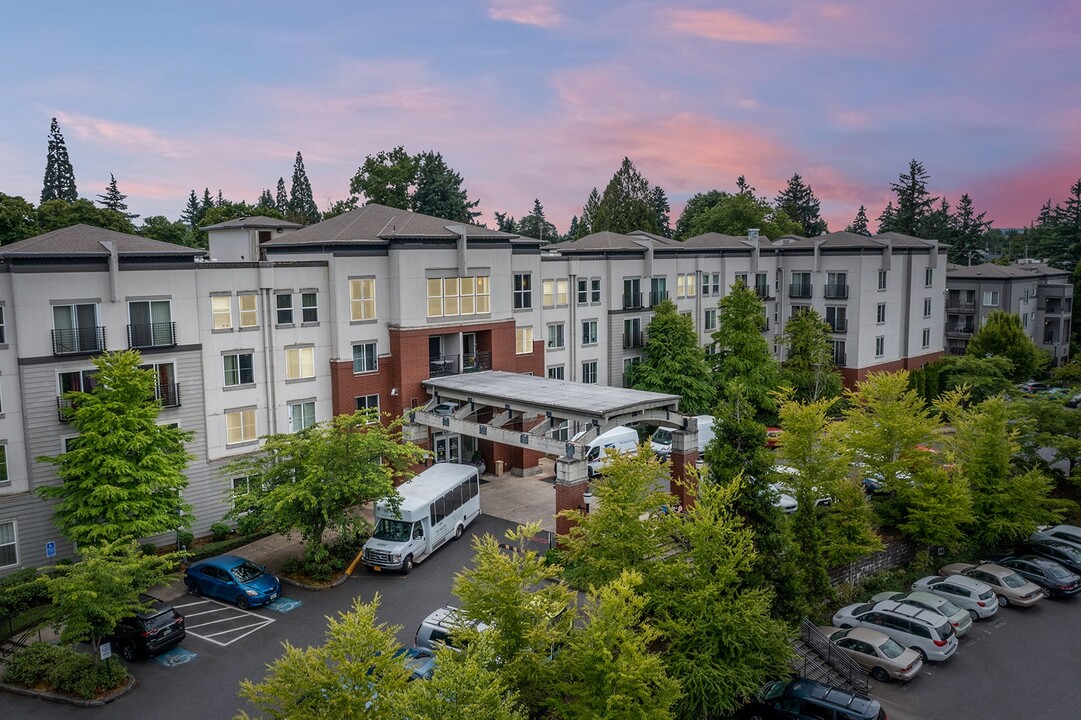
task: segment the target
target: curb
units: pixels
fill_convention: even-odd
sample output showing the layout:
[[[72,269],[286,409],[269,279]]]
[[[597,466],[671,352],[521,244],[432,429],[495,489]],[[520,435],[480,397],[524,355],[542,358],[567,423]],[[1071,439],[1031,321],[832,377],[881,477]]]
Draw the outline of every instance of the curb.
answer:
[[[76,707],[87,708],[100,707],[117,700],[131,692],[139,684],[134,676],[129,676],[126,685],[102,698],[89,700],[55,692],[38,690],[4,683],[0,683],[0,689],[10,693],[52,702],[68,704]]]
[[[334,589],[345,583],[351,577],[347,574],[343,573],[339,578],[332,583],[327,585],[311,585],[299,582],[283,576],[278,576],[281,583],[302,589],[314,591],[320,591]]]

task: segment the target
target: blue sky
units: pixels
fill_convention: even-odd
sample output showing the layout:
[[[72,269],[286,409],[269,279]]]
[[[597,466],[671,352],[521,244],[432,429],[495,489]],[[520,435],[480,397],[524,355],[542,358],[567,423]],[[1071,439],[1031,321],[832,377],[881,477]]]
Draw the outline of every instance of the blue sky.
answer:
[[[296,151],[302,151],[318,205],[347,197],[349,181],[366,155],[401,144],[412,153],[434,148],[461,174],[488,221],[495,210],[525,215],[537,196],[561,231],[595,185],[602,189],[625,155],[672,200],[676,214],[689,195],[714,188],[732,190],[740,173],[771,198],[796,171],[814,187],[832,229],[842,229],[862,202],[873,219],[890,197],[888,186],[914,157],[928,167],[932,191],[954,202],[964,192],[1002,228],[1029,224],[1045,200],[1061,201],[1081,170],[1081,3],[1056,0],[1022,3],[999,0],[906,1],[608,2],[541,0],[376,3],[355,2],[146,2],[11,4],[4,12],[5,103],[0,103],[0,191],[38,202],[51,116],[59,118],[83,197],[102,193],[112,171],[133,212],[177,219],[192,188],[252,202],[282,175],[288,184]]]

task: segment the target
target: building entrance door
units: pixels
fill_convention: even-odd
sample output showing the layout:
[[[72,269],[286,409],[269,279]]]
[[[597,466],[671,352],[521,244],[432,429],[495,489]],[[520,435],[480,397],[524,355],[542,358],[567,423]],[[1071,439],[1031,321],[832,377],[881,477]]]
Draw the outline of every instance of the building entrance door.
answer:
[[[461,436],[456,433],[441,433],[434,436],[435,459],[436,463],[445,462],[457,463],[461,462]]]

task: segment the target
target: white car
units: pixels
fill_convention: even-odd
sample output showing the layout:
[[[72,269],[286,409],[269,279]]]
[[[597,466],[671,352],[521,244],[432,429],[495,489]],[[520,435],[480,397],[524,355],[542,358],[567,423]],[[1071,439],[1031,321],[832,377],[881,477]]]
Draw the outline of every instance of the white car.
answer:
[[[781,464],[774,467],[774,474],[794,479],[799,473],[797,469],[786,465]],[[774,484],[780,491],[790,496],[794,496],[794,491],[789,483],[783,480]],[[828,506],[832,504],[832,498],[828,496],[816,497],[815,506]],[[817,488],[812,488],[812,490],[817,496]]]
[[[913,590],[921,590],[945,597],[969,612],[973,620],[985,619],[991,617],[998,611],[999,603],[992,588],[987,584],[969,577],[954,574],[946,576],[928,576],[916,581],[911,586]]]
[[[946,597],[922,591],[901,592],[885,591],[872,596],[871,601],[876,602],[884,600],[891,600],[914,605],[937,612],[949,620],[959,638],[964,636],[973,625],[973,621],[969,613],[958,606]]]
[[[940,662],[952,656],[958,647],[956,633],[947,618],[936,612],[905,603],[887,600],[876,603],[866,603],[851,605],[840,609],[832,618],[833,625],[841,628],[864,627],[876,630],[892,638],[903,646],[917,650],[923,659]]]
[[[773,504],[778,507],[784,512],[788,514],[794,513],[798,509],[798,504],[794,497],[788,493],[787,489],[777,483],[774,483],[769,486],[774,496]]]

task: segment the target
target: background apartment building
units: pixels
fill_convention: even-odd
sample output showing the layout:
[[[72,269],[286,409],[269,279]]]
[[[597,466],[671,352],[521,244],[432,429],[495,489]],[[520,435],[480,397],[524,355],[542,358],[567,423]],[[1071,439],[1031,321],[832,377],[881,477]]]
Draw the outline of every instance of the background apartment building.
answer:
[[[837,361],[849,382],[874,371],[918,366],[941,356],[945,282],[936,243],[890,234],[869,238],[841,233],[812,238],[744,238],[707,234],[681,243],[646,233],[599,233],[559,246],[377,205],[369,205],[305,229],[269,218],[245,218],[210,227],[210,253],[85,226],[68,228],[0,248],[0,573],[49,562],[47,543],[55,543],[57,558],[73,551],[52,525],[50,504],[33,494],[37,486],[58,482],[53,466],[35,462],[36,456],[59,453],[73,433],[59,409],[63,392],[92,387],[91,357],[103,350],[138,348],[158,375],[163,421],[195,432],[186,500],[193,506],[195,533],[203,534],[228,511],[229,490],[246,479],[226,477],[221,470],[232,458],[255,450],[265,434],[297,431],[341,413],[372,407],[396,416],[429,401],[422,382],[430,377],[492,369],[619,387],[630,364],[639,361],[653,307],[667,297],[693,318],[704,347],[717,324],[717,303],[739,277],[766,302],[767,334],[781,358],[783,323],[802,308],[813,307],[832,324]],[[412,426],[407,434],[441,460],[469,460],[478,452],[492,468],[497,460],[526,472],[537,465],[537,453]],[[554,433],[568,432],[556,421]]]

